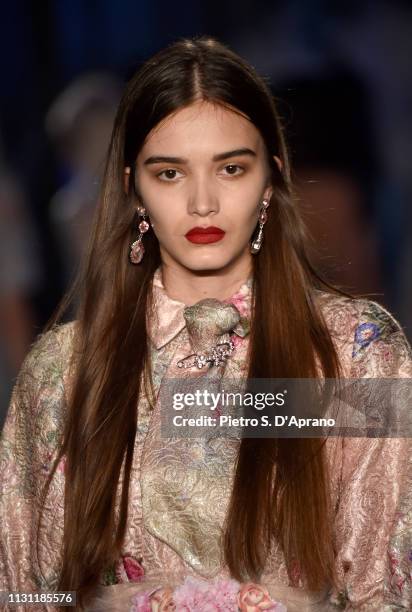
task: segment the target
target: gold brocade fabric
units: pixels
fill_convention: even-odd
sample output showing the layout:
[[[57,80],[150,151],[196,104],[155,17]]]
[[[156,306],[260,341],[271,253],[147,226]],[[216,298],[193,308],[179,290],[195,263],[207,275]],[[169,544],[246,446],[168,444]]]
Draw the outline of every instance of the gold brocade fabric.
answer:
[[[138,424],[132,470],[127,528],[122,554],[117,565],[103,577],[90,610],[130,610],[130,596],[152,584],[178,584],[188,575],[210,579],[228,575],[222,556],[221,536],[231,489],[239,440],[221,437],[208,439],[166,438],[161,433],[160,391],[164,381],[171,378],[209,376],[216,372],[223,379],[246,377],[251,285],[247,282],[224,304],[184,316],[185,305],[167,296],[158,270],[154,278],[154,311],[148,316],[153,382],[159,400],[152,411],[143,396],[138,405]],[[335,610],[412,610],[412,446],[410,438],[334,438],[326,441],[333,499],[336,568],[340,589],[310,594],[300,587],[299,576],[288,577],[281,551],[274,545],[261,578],[273,597],[286,605],[289,612]],[[45,508],[37,556],[35,545],[40,492],[55,458],[67,406],[67,393],[71,383],[70,362],[76,323],[68,323],[40,336],[26,359],[15,386],[0,445],[0,580],[0,590],[19,591],[53,590],[57,585],[63,524],[64,459],[55,474]],[[314,297],[335,342],[346,378],[412,377],[412,352],[398,323],[380,305],[368,300],[347,298],[317,291]],[[235,306],[240,316],[233,329],[235,348],[225,367],[180,370],[176,363],[199,348],[227,338],[228,304]],[[53,606],[41,605],[29,609],[52,610]],[[138,573],[143,568],[144,582]]]

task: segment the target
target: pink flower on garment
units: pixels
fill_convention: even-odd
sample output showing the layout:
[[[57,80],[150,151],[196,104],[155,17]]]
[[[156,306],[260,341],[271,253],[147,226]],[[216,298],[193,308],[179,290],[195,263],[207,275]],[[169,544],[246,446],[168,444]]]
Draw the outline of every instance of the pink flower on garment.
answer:
[[[135,594],[131,599],[131,607],[129,608],[129,612],[152,612],[152,610],[157,609],[158,601],[154,601],[154,607],[152,607],[152,597],[154,594],[164,590],[161,586],[157,586],[149,590]]]
[[[249,306],[244,293],[241,291],[239,291],[226,301],[229,303],[233,304],[238,310],[241,316],[247,316],[249,313]]]
[[[151,612],[150,595],[150,591],[147,591],[142,593],[134,595],[131,601],[132,605],[130,608],[129,612]]]
[[[157,589],[157,591],[150,597],[151,612],[173,612],[177,610],[176,605],[173,598],[173,590],[168,587]]]
[[[236,598],[240,585],[236,580],[228,579],[224,579],[209,581],[187,576],[183,584],[176,588],[174,595],[176,605],[178,612],[238,612],[238,608]]]
[[[115,572],[117,578],[120,583],[135,582],[140,582],[144,575],[144,569],[141,564],[142,559],[137,560],[137,559],[130,555],[127,554],[122,556],[120,560],[116,563]]]
[[[209,580],[199,579],[192,576],[187,576],[183,583],[173,591],[170,587],[157,588],[135,595],[131,600],[132,605],[128,612],[259,612],[267,610],[274,612],[287,612],[286,606],[271,599],[267,589],[260,585],[252,583],[240,584],[236,580],[228,578]]]
[[[240,612],[259,612],[262,610],[269,610],[279,612],[284,612],[287,610],[283,605],[272,600],[267,589],[260,585],[253,583],[247,583],[242,586],[237,599]]]

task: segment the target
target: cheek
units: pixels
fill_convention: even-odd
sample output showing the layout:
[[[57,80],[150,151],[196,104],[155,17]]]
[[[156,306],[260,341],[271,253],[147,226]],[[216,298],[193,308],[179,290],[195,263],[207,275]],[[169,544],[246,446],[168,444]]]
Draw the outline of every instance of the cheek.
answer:
[[[146,206],[151,223],[156,229],[158,232],[168,227],[171,223],[170,215],[167,208],[163,208],[160,206],[150,206],[150,204],[146,204]]]
[[[187,219],[185,223],[185,216],[181,209],[176,202],[172,202],[168,199],[163,199],[159,198],[150,205],[150,202],[146,202],[146,206],[151,224],[156,235],[160,241],[167,241],[167,239],[182,235],[182,230],[187,224]]]
[[[259,175],[258,179],[255,177],[248,181],[239,182],[239,187],[222,200],[222,208],[231,220],[236,221],[236,225],[244,225],[248,227],[254,227],[258,221],[259,214],[262,207],[264,184],[263,180]]]
[[[243,234],[252,231],[258,221],[260,207],[256,202],[256,198],[251,198],[250,202],[242,201],[237,201],[231,204],[226,207],[226,215],[230,222],[232,229]]]
[[[162,239],[167,239],[168,236],[181,236],[184,228],[188,229],[188,223],[190,226],[190,216],[187,211],[187,201],[183,192],[173,188],[173,186],[165,187],[154,187],[144,190],[142,185],[141,192],[142,198],[145,203],[149,218],[157,236]]]
[[[179,216],[179,211],[181,208],[177,199],[170,196],[166,190],[155,188],[151,182],[142,181],[140,188],[141,197],[146,209],[151,223],[156,229],[156,231],[162,231],[166,230],[174,225],[173,221]]]

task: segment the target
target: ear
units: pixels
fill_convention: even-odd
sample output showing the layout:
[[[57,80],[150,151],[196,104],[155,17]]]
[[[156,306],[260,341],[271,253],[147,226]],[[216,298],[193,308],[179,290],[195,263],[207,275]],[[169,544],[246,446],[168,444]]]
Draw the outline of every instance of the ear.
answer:
[[[264,193],[264,198],[262,198],[270,201],[273,193],[273,189],[272,186],[267,187],[267,188]]]
[[[267,189],[266,189],[264,194],[264,198],[269,200],[269,202],[271,198],[273,193],[273,189],[272,185],[268,185]],[[280,172],[282,172],[283,166],[283,164],[281,160],[278,156],[272,156],[275,161],[275,162],[278,167]]]
[[[128,165],[124,170],[124,189],[126,194],[130,193],[129,192],[130,179],[131,169]]]
[[[278,167],[280,172],[282,172],[283,168],[283,164],[281,160],[278,156],[273,156],[274,159]]]

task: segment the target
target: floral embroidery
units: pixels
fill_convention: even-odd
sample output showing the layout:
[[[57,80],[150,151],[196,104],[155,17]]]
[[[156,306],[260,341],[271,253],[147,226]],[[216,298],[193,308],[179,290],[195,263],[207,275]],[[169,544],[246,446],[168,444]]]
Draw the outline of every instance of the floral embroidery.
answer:
[[[130,612],[151,612],[150,593],[151,592],[147,591],[136,595],[132,598],[132,605],[130,608]]]
[[[393,595],[399,596],[403,594],[405,583],[410,583],[412,576],[412,571],[410,565],[412,561],[412,550],[407,551],[406,553],[402,554],[400,550],[395,546],[388,550],[389,570],[389,589]]]
[[[130,582],[137,582],[141,581],[144,575],[144,569],[142,565],[142,558],[137,559],[127,553],[126,555],[122,555],[121,559],[117,563],[115,567],[115,574],[117,578],[119,583]]]
[[[258,612],[262,610],[284,611],[286,610],[284,606],[272,600],[267,589],[260,585],[252,583],[248,583],[243,585],[238,594],[237,599],[238,606],[240,611],[251,612]]]
[[[400,331],[395,321],[380,305],[370,300],[362,314],[364,321],[357,326],[355,330],[352,357],[355,357],[362,352],[374,341],[378,339],[386,340],[393,332]]]
[[[286,612],[286,607],[282,604],[271,599],[270,595],[267,589],[261,585],[249,582],[242,584],[232,579],[216,579],[212,582],[188,576],[183,583],[174,590],[167,586],[135,595],[131,600],[130,612],[170,612],[174,611],[197,612],[205,611],[227,612],[259,612],[265,610],[276,612]]]
[[[251,279],[248,279],[237,292],[228,299],[224,300],[234,305],[238,310],[242,318],[247,318],[250,313],[250,293],[252,284]]]
[[[361,323],[357,328],[355,332],[355,341],[362,347],[366,346],[380,335],[380,330],[377,324],[373,323]]]
[[[130,608],[130,612],[174,612],[176,609],[176,605],[173,599],[173,593],[172,589],[168,587],[157,588],[138,594],[132,598],[132,605]]]
[[[388,554],[390,570],[390,578],[389,582],[392,592],[400,594],[402,593],[403,587],[407,579],[407,575],[403,570],[401,561],[398,554],[395,550],[388,550]]]
[[[125,554],[112,566],[108,568],[103,572],[101,581],[103,585],[108,586],[121,583],[138,582],[142,580],[145,573],[142,564],[142,556],[138,559],[129,554]]]

